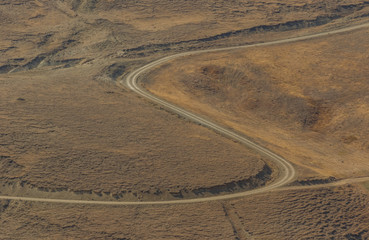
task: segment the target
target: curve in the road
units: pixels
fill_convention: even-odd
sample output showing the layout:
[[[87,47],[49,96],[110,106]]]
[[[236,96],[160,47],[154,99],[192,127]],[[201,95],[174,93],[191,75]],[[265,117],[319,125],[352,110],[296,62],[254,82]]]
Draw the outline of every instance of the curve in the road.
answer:
[[[0,199],[13,200],[40,202],[80,204],[119,205],[153,205],[174,204],[195,203],[230,199],[242,197],[270,191],[285,185],[294,179],[296,172],[294,168],[288,161],[267,149],[251,141],[245,137],[195,114],[185,110],[155,96],[141,88],[137,82],[138,78],[144,73],[157,66],[170,60],[185,56],[197,54],[248,48],[266,46],[299,41],[326,36],[333,34],[342,33],[366,27],[369,27],[369,23],[348,27],[327,32],[292,38],[242,46],[230,47],[216,49],[192,51],[165,57],[148,64],[130,73],[121,83],[140,95],[180,115],[200,124],[212,129],[257,151],[272,160],[279,168],[279,177],[271,184],[260,188],[248,191],[218,196],[200,198],[162,201],[125,202],[119,201],[72,200],[64,199],[34,198],[28,197],[6,196],[0,196]]]

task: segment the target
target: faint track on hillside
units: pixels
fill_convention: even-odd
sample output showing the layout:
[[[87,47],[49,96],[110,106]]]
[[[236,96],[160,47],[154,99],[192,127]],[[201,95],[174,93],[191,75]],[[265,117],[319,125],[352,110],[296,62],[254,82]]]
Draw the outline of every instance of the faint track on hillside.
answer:
[[[327,32],[292,38],[242,46],[221,48],[217,49],[201,50],[187,52],[165,57],[148,64],[130,73],[121,83],[125,85],[133,91],[145,98],[162,106],[175,113],[209,128],[221,134],[239,142],[253,149],[267,157],[277,165],[279,169],[279,176],[274,182],[269,185],[253,190],[225,195],[209,197],[190,199],[159,201],[128,202],[116,201],[73,200],[63,199],[39,198],[8,196],[0,196],[0,199],[56,203],[81,204],[114,205],[154,205],[175,204],[196,203],[232,199],[272,191],[285,189],[276,189],[289,183],[294,179],[296,172],[292,165],[288,161],[267,149],[253,142],[241,135],[190,112],[163,100],[153,95],[140,87],[137,82],[140,76],[151,69],[173,59],[196,54],[215,52],[273,45],[300,41],[351,31],[365,27],[369,27],[369,23],[348,27]],[[369,178],[362,178],[354,180],[343,180],[342,184],[349,182],[357,182],[369,180]],[[335,183],[316,185],[313,187],[326,186],[335,186],[341,183],[336,181]],[[297,186],[290,189],[302,189],[311,187]]]

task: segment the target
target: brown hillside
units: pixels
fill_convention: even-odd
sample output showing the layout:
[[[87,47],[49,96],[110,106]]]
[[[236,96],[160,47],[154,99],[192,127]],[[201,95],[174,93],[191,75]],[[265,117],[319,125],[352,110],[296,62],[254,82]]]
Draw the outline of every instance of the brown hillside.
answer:
[[[369,152],[368,138],[369,114],[368,82],[369,64],[367,28],[359,31],[291,44],[200,55],[176,60],[151,73],[145,84],[150,91],[186,107],[210,116],[262,142],[294,162],[317,171],[324,175],[347,176],[367,175],[369,170],[368,160]]]

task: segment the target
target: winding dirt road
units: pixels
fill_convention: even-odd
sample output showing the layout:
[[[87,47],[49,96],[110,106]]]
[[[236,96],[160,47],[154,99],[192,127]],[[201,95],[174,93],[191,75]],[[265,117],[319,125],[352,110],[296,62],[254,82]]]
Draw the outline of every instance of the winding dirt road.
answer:
[[[295,178],[296,172],[294,168],[288,161],[267,149],[253,142],[241,135],[206,119],[163,100],[153,95],[142,88],[137,82],[139,77],[144,73],[170,60],[186,56],[197,54],[214,52],[265,46],[287,43],[311,39],[351,31],[369,26],[369,22],[364,24],[347,27],[336,30],[304,36],[268,42],[242,46],[205,50],[200,50],[177,54],[165,57],[148,64],[130,73],[120,84],[124,85],[133,91],[145,98],[160,105],[177,114],[216,131],[221,134],[239,142],[267,157],[277,165],[279,169],[279,175],[274,182],[266,186],[253,190],[225,195],[192,199],[188,199],[161,201],[126,202],[118,201],[105,201],[83,200],[54,199],[48,198],[37,198],[14,196],[0,196],[0,199],[56,203],[81,204],[116,205],[153,205],[174,204],[195,203],[213,201],[224,200],[242,197],[261,193],[275,190],[289,183]],[[352,180],[357,182],[369,180],[366,178]],[[333,186],[340,183],[333,183],[331,184],[325,184],[320,186]],[[302,186],[297,188],[306,188]]]

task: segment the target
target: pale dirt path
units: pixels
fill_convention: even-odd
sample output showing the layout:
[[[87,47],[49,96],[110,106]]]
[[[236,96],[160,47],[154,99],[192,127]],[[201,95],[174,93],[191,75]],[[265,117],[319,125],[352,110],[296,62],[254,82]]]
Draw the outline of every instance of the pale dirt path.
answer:
[[[84,200],[53,199],[49,198],[18,197],[16,196],[0,196],[0,200],[14,200],[21,201],[40,202],[49,203],[72,204],[97,205],[117,206],[146,205],[163,205],[184,204],[197,203],[213,201],[225,200],[234,199],[246,196],[265,193],[270,192],[274,192],[294,190],[314,189],[334,187],[343,185],[350,184],[365,182],[369,181],[369,177],[364,177],[360,178],[355,178],[345,179],[330,183],[326,184],[322,184],[303,186],[290,186],[270,189],[262,188],[249,191],[241,193],[206,198],[190,199],[179,200],[161,201],[130,202],[114,201],[106,201]]]
[[[328,184],[309,186],[299,186],[284,188],[279,188],[289,183],[295,178],[296,172],[294,168],[288,161],[265,148],[251,141],[245,137],[226,128],[218,125],[206,119],[167,102],[149,93],[140,87],[137,83],[138,77],[142,74],[159,65],[171,60],[181,57],[197,54],[223,51],[273,45],[293,42],[311,39],[351,31],[369,26],[369,22],[364,24],[347,27],[322,33],[273,41],[242,46],[205,50],[200,50],[177,54],[165,57],[148,64],[134,71],[125,78],[121,83],[140,95],[184,117],[216,131],[253,149],[267,157],[277,165],[279,169],[279,176],[272,184],[253,190],[225,195],[192,199],[161,201],[130,202],[110,201],[78,200],[39,198],[11,196],[0,196],[0,199],[9,200],[14,200],[40,202],[76,204],[116,205],[156,205],[175,204],[196,203],[212,201],[225,200],[243,197],[256,194],[279,190],[293,189],[316,188],[326,186],[334,186],[351,182],[360,182],[369,180],[369,178],[357,179],[349,179]]]

